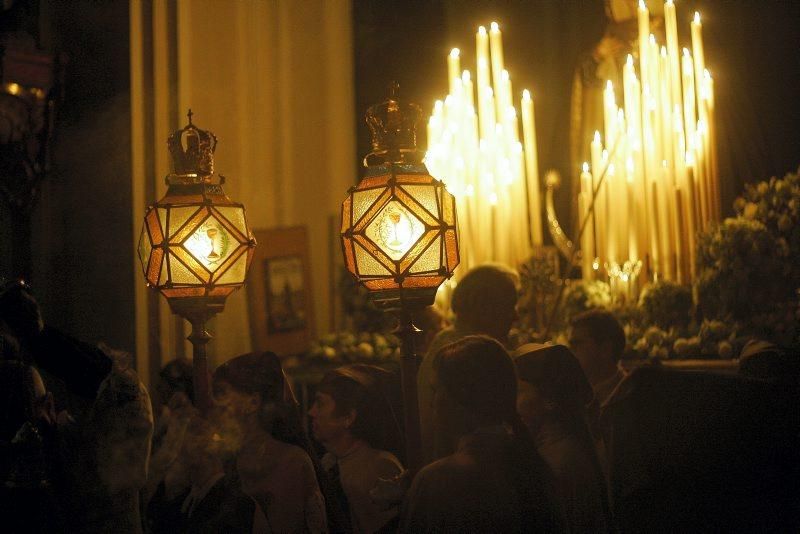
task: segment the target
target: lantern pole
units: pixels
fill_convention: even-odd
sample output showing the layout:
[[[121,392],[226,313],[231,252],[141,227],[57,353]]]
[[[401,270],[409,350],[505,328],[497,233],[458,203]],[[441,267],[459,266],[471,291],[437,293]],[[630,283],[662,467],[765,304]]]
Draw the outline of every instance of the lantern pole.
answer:
[[[418,470],[422,465],[420,422],[417,385],[418,361],[415,349],[415,339],[421,331],[414,325],[412,311],[403,305],[396,313],[398,324],[393,332],[401,341],[401,382],[404,410],[404,422],[406,454],[408,467],[413,471]]]

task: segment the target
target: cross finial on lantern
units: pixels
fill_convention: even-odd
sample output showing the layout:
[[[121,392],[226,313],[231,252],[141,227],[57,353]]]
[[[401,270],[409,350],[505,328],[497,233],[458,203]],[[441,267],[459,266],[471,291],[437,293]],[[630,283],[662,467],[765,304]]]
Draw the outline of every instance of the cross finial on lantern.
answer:
[[[193,113],[191,109],[192,108],[189,108],[187,114],[189,125],[192,125],[192,119]]]

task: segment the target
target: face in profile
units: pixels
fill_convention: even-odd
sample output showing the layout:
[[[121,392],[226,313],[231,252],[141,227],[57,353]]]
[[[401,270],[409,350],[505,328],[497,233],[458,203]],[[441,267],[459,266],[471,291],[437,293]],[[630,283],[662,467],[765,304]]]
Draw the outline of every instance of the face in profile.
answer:
[[[597,357],[595,353],[597,348],[586,328],[576,327],[571,329],[568,342],[570,349],[584,370],[591,369],[593,360]]]
[[[547,405],[545,400],[534,385],[520,379],[518,383],[517,406],[517,410],[526,426],[531,430],[535,430],[540,424],[547,411]]]
[[[336,413],[336,403],[333,397],[329,394],[322,392],[317,392],[311,408],[308,413],[311,419],[312,432],[315,438],[321,443],[329,443],[337,439],[345,433],[349,432],[349,428],[354,419],[353,414],[343,415]]]

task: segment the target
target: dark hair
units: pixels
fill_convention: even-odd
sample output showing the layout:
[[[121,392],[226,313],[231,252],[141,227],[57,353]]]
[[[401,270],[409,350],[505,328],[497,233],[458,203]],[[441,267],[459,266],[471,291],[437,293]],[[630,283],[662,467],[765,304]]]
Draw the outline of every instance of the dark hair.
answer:
[[[456,322],[472,328],[497,321],[497,316],[513,309],[517,301],[517,290],[518,276],[515,271],[501,264],[486,264],[474,268],[468,271],[458,283],[453,291],[451,305],[452,309],[456,316]]]
[[[176,358],[163,366],[159,372],[159,379],[168,392],[168,398],[159,399],[163,404],[167,404],[174,393],[183,392],[193,404],[194,402],[194,393],[192,363],[186,358]]]
[[[353,410],[357,415],[349,431],[356,437],[362,439],[374,448],[398,454],[401,449],[399,424],[392,404],[393,390],[393,375],[384,369],[375,366],[363,364],[354,364],[334,369],[325,375],[316,390],[330,395],[335,402],[335,414],[346,415]]]
[[[595,343],[600,344],[609,341],[615,362],[618,361],[624,352],[626,344],[626,338],[624,330],[620,323],[613,314],[606,310],[602,309],[590,309],[575,316],[570,320],[570,325],[573,329],[578,328],[584,328]]]
[[[500,343],[487,336],[468,336],[441,349],[434,357],[433,363],[436,376],[436,384],[467,414],[472,414],[472,428],[464,428],[465,435],[475,430],[480,426],[504,424],[511,428],[513,436],[508,445],[506,453],[494,461],[499,461],[506,477],[514,485],[522,510],[522,516],[529,520],[532,531],[555,532],[563,530],[563,518],[556,498],[552,476],[546,464],[539,454],[516,409],[517,387],[517,377],[514,365],[508,353]]]

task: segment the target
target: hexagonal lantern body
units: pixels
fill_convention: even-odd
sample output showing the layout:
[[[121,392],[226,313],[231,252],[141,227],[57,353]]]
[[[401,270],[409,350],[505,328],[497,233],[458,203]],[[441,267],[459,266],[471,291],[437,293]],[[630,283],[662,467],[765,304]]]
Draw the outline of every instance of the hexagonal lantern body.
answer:
[[[148,285],[157,289],[168,299],[195,297],[225,297],[243,285],[254,249],[246,222],[244,205],[230,201],[219,184],[198,184],[194,186],[172,185],[164,198],[148,208],[139,241],[138,253]]]
[[[342,206],[341,238],[346,267],[366,289],[379,293],[376,300],[399,298],[409,295],[409,290],[432,297],[440,284],[451,275],[460,261],[456,232],[455,200],[440,181],[430,176],[423,164],[387,163],[368,167],[367,174],[358,185],[350,190]]]

